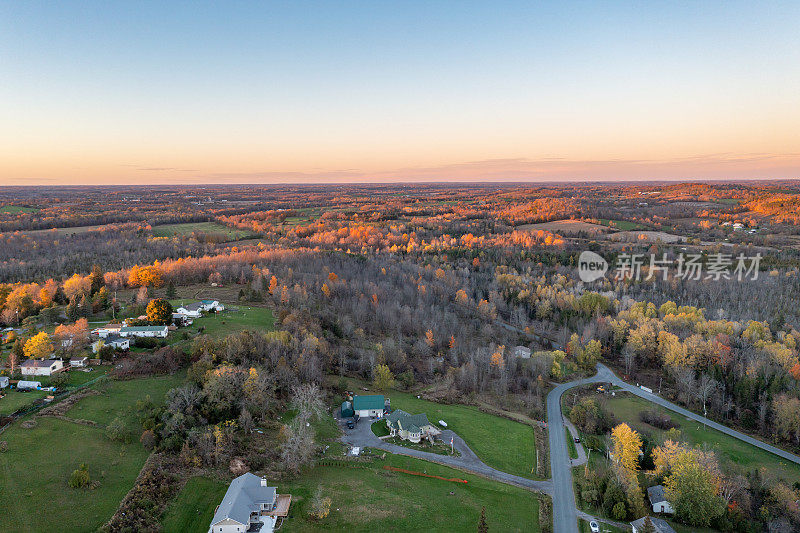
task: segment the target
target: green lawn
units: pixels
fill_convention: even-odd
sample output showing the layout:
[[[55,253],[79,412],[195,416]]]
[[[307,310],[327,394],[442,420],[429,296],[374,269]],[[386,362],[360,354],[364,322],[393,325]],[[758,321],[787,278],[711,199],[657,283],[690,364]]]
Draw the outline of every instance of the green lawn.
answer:
[[[37,400],[43,398],[50,394],[49,392],[39,391],[18,392],[16,389],[11,390],[5,389],[6,395],[2,398],[0,398],[0,415],[8,415],[12,414],[21,408],[32,405]]]
[[[227,489],[228,485],[222,481],[212,480],[208,478],[198,476],[189,479],[175,500],[169,505],[162,520],[163,532],[168,533],[174,532],[178,533],[194,531],[201,533],[207,532],[216,508],[220,503]]]
[[[471,531],[476,529],[482,506],[486,509],[489,531],[540,531],[538,520],[539,501],[535,494],[523,489],[491,481],[442,466],[412,458],[387,454],[386,460],[378,460],[362,469],[339,466],[318,466],[303,472],[297,479],[276,482],[279,494],[289,493],[293,498],[289,517],[280,530],[288,532],[333,531],[365,532],[378,531]],[[166,532],[177,531],[203,533],[207,531],[214,509],[220,503],[228,484],[205,478],[192,478],[169,508],[162,523]],[[308,515],[311,497],[318,487],[333,501],[329,517],[315,521]],[[385,464],[418,472],[467,480],[466,484],[383,470]]]
[[[138,443],[124,444],[108,440],[102,429],[80,425],[52,418],[38,417],[35,429],[24,429],[17,423],[4,432],[0,438],[8,442],[9,450],[0,455],[0,531],[9,532],[42,530],[57,525],[56,530],[63,532],[94,531],[111,517],[122,499],[132,486],[149,453]],[[81,463],[87,464],[92,479],[101,483],[97,489],[70,489],[67,483],[69,476]]]
[[[571,459],[577,459],[578,455],[575,443],[573,438],[569,430],[565,428],[565,432],[568,449],[569,455]]]
[[[13,205],[4,205],[0,207],[0,213],[9,214],[31,213],[38,212],[40,209],[23,206]]]
[[[222,234],[231,240],[237,240],[254,236],[253,232],[236,228],[232,228],[216,222],[196,222],[192,223],[186,223],[162,225],[156,226],[152,228],[152,234],[156,237],[170,237],[176,235],[189,235],[193,233],[218,234]]]
[[[533,428],[526,424],[485,413],[473,406],[441,404],[417,398],[413,394],[392,390],[385,393],[391,400],[392,409],[400,409],[412,414],[425,413],[432,424],[439,426],[438,421],[443,420],[448,424],[447,428],[452,430],[464,439],[468,446],[488,465],[504,472],[535,479],[536,458],[535,437]],[[374,394],[374,391],[366,392],[361,391],[362,382],[351,380],[356,385],[355,390],[365,394]]]
[[[86,397],[80,400],[66,413],[68,417],[95,421],[101,425],[106,425],[119,415],[125,418],[135,416],[135,407],[137,400],[142,399],[149,395],[154,402],[158,403],[162,401],[167,391],[182,384],[185,379],[185,373],[121,381],[110,381],[100,384],[95,388],[103,394]]]
[[[623,231],[629,231],[645,229],[645,226],[641,225],[641,224],[629,221],[619,220],[599,219],[599,222],[603,225],[609,226]]]
[[[623,529],[607,524],[601,522],[597,522],[600,527],[602,533],[624,533],[630,530]],[[589,533],[591,532],[588,521],[581,519],[578,520],[579,525],[578,529],[579,533]]]
[[[693,445],[708,444],[716,451],[722,462],[749,472],[762,467],[777,477],[783,478],[790,482],[800,482],[800,466],[782,459],[768,452],[754,447],[739,440],[706,427],[699,423],[662,408],[658,408],[652,403],[626,393],[617,393],[616,397],[607,399],[607,406],[620,422],[625,422],[638,431],[648,433],[660,440],[665,432],[640,421],[639,412],[656,407],[660,413],[668,414],[679,427],[683,440]]]
[[[204,327],[204,333],[213,336],[224,336],[241,330],[264,331],[271,331],[274,327],[275,320],[271,308],[224,303],[226,310],[216,314],[209,314],[194,320],[192,325],[178,330],[173,336],[179,337],[182,332],[188,332],[192,334],[198,332],[200,327]],[[172,300],[171,302],[174,308],[197,300]],[[231,310],[230,307],[235,307],[236,311]]]

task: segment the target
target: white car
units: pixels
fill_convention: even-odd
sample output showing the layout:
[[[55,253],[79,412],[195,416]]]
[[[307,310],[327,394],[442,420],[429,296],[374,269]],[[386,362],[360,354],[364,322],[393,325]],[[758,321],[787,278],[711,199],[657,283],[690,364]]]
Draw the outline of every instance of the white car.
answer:
[[[591,521],[589,525],[590,525],[590,529],[592,533],[600,533],[600,531],[599,524],[595,521]]]

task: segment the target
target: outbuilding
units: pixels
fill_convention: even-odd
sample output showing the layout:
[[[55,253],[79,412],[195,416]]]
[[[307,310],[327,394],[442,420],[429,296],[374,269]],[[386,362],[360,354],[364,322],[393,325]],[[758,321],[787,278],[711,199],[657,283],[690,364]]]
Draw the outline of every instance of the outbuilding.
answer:
[[[352,404],[354,413],[360,417],[372,417],[379,418],[383,417],[386,405],[384,395],[355,395]]]

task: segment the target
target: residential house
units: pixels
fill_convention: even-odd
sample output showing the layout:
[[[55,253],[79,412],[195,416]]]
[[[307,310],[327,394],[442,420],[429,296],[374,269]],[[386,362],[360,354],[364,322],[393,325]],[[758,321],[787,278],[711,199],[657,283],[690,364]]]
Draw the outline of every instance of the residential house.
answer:
[[[211,311],[220,312],[224,310],[224,305],[220,304],[217,300],[203,300],[200,302],[202,305],[203,311]]]
[[[398,409],[384,416],[391,436],[398,436],[402,439],[415,443],[419,443],[422,439],[427,438],[432,441],[436,435],[441,433],[436,427],[429,423],[426,414],[420,414],[412,415]]]
[[[667,522],[662,519],[654,517],[649,517],[652,524],[654,533],[677,533]],[[644,528],[645,522],[648,517],[643,517],[631,522],[632,533],[642,533],[647,530]]]
[[[193,321],[192,317],[182,313],[178,312],[174,312],[172,315],[172,321],[174,325],[181,327],[185,327],[191,325]]]
[[[89,363],[89,358],[85,356],[81,357],[74,357],[69,360],[70,367],[76,368],[80,368],[87,367]]]
[[[5,376],[0,376],[0,389],[6,388],[9,387],[10,382],[9,377]]]
[[[91,333],[97,335],[101,338],[104,338],[111,334],[118,334],[123,326],[122,324],[114,323],[110,323],[106,325],[99,328],[94,329]]]
[[[179,306],[176,310],[177,313],[181,314],[193,319],[198,318],[202,316],[202,312],[205,310],[203,304],[200,302]]]
[[[29,359],[20,363],[20,367],[22,375],[50,376],[64,369],[63,361],[60,359]]]
[[[102,346],[107,346],[113,349],[126,350],[130,348],[130,339],[116,335],[108,335],[105,339],[101,339],[92,343],[92,353],[98,353]]]
[[[352,402],[354,413],[360,417],[374,417],[379,418],[383,417],[386,407],[386,402],[383,395],[355,395]]]
[[[654,513],[661,513],[674,514],[674,509],[671,504],[667,499],[665,493],[664,485],[655,485],[657,486],[652,486],[647,489],[648,498],[651,506]]]
[[[166,338],[168,334],[168,328],[165,324],[164,326],[144,326],[124,327],[120,329],[119,334],[122,337],[155,337]]]
[[[231,483],[222,501],[216,510],[209,529],[209,533],[243,533],[247,531],[257,531],[261,533],[272,533],[278,520],[287,517],[292,495],[278,495],[276,487],[267,487],[267,480],[251,473],[247,473],[234,479]]]

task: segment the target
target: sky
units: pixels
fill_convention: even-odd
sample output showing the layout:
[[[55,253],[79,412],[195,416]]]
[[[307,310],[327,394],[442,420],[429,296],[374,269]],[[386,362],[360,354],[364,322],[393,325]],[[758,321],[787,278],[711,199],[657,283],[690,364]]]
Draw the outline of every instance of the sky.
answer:
[[[462,181],[546,181],[800,178],[800,2],[524,2],[414,1],[240,2],[48,2],[0,0],[0,185],[255,183]]]

